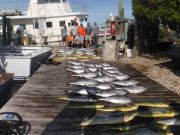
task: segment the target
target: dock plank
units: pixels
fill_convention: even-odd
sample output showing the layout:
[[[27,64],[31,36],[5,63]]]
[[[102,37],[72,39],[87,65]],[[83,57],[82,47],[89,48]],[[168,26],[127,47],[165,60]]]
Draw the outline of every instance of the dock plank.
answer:
[[[78,87],[67,85],[67,84],[78,79],[74,77],[70,77],[71,73],[65,71],[66,63],[64,61],[61,65],[57,66],[50,66],[42,65],[38,70],[18,92],[9,101],[0,111],[1,112],[5,112],[9,111],[16,112],[22,115],[23,119],[31,124],[31,130],[30,135],[80,135],[82,134],[87,135],[89,134],[84,132],[79,125],[83,120],[92,117],[97,113],[95,109],[75,109],[65,108],[69,105],[74,105],[74,103],[63,101],[58,100],[58,97],[64,95],[66,90],[74,89],[78,89]],[[143,75],[137,71],[126,65],[121,64],[114,62],[110,62],[116,67],[118,67],[121,72],[129,75],[133,79],[140,81],[140,85],[148,87],[148,90],[144,93],[140,94],[130,95],[131,98],[135,101],[140,101],[155,100],[159,99],[172,102],[180,102],[180,97],[166,88]],[[175,108],[180,110],[180,105],[176,103]]]

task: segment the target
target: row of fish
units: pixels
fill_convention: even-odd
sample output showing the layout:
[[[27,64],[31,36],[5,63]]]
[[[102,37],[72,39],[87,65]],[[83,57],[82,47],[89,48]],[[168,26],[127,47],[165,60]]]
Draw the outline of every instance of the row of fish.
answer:
[[[64,47],[66,48],[61,48],[53,52],[57,54],[57,56],[63,58],[71,60],[76,60],[87,61],[92,60],[101,59],[101,57],[98,57],[95,53],[94,49],[90,48],[74,48]]]
[[[61,97],[58,99],[65,100],[76,102],[80,102],[85,103],[87,102],[94,103],[94,105],[86,105],[66,106],[69,108],[82,108],[86,109],[93,108],[100,112],[105,112],[107,113],[97,114],[90,119],[85,120],[80,124],[81,126],[98,125],[110,125],[114,124],[125,123],[134,120],[135,117],[158,118],[155,122],[157,124],[162,125],[166,127],[162,132],[155,132],[150,128],[146,128],[142,127],[139,131],[144,130],[144,132],[150,133],[151,135],[162,134],[166,134],[170,135],[173,134],[169,131],[167,126],[176,125],[180,125],[180,121],[175,117],[178,117],[178,112],[173,109],[169,106],[169,103],[158,101],[134,102],[127,94],[139,94],[146,91],[147,89],[146,87],[140,86],[138,81],[130,79],[128,75],[122,73],[115,67],[111,66],[111,64],[106,63],[96,64],[92,64],[80,62],[69,62],[66,70],[73,73],[72,77],[77,77],[82,79],[77,81],[69,83],[69,85],[79,86],[83,89],[77,90],[70,90],[66,91],[67,96]],[[117,135],[125,134],[129,135],[133,132],[136,135],[142,135],[137,129],[130,129],[126,132],[117,133]],[[144,110],[139,111],[138,108],[143,106],[148,107]],[[123,129],[121,126],[119,129]],[[108,135],[108,133],[103,133],[106,134]]]

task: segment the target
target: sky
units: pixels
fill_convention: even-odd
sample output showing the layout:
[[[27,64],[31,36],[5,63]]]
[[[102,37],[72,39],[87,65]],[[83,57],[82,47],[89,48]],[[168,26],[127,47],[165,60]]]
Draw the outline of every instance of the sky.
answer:
[[[89,22],[91,22],[91,23],[95,21],[99,23],[99,24],[104,23],[109,16],[111,12],[113,15],[117,15],[118,13],[118,0],[68,0],[74,2],[74,3],[78,3],[78,2],[82,1],[86,3],[87,3],[88,7],[89,17]],[[132,13],[132,3],[131,5],[132,0],[124,0],[125,17],[129,18],[133,18]],[[0,5],[5,5],[10,3],[11,4],[28,4],[29,2],[29,0],[0,0]]]

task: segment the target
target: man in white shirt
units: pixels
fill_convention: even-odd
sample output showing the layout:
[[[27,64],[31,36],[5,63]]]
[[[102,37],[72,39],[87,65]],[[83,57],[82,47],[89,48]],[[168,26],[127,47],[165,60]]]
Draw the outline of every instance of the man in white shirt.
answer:
[[[78,32],[74,40],[74,42],[75,46],[79,47],[83,46],[84,42],[84,37],[81,36],[79,32]]]
[[[83,22],[82,23],[85,29],[86,28],[88,23],[87,19],[88,21],[87,17],[85,17]]]

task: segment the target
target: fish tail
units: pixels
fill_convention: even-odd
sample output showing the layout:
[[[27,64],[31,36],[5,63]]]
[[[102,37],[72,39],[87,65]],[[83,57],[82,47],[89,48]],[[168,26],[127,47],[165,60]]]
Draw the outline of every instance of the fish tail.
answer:
[[[67,100],[68,99],[67,96],[61,96],[63,97],[59,97],[58,99],[63,100]]]
[[[73,77],[77,77],[81,75],[73,74],[75,75],[70,75]]]
[[[72,72],[72,70],[68,68],[66,68],[66,70]]]

